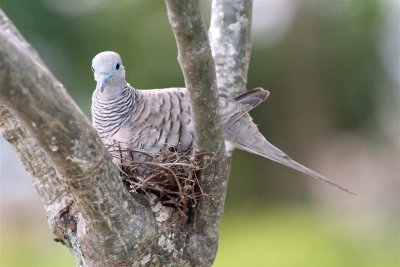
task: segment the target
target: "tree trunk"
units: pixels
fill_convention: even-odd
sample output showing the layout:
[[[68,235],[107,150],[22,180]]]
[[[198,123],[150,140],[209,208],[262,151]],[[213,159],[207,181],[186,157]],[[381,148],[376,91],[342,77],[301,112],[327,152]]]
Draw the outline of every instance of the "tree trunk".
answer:
[[[245,90],[248,64],[250,52],[251,0],[214,0],[209,40],[201,17],[198,0],[179,1],[175,0],[166,0],[169,19],[178,45],[178,57],[189,93],[195,124],[195,150],[202,155],[199,159],[205,166],[200,175],[200,183],[206,196],[202,200],[190,219],[183,219],[174,208],[163,206],[155,195],[130,194],[122,183],[118,170],[96,132],[87,119],[72,100],[61,83],[56,80],[35,51],[24,39],[4,13],[0,9],[0,129],[3,137],[12,144],[27,170],[31,174],[34,187],[42,199],[49,223],[58,241],[67,246],[80,266],[210,266],[215,259],[218,241],[218,226],[222,215],[227,185],[228,166],[218,111],[217,89],[232,96]]]

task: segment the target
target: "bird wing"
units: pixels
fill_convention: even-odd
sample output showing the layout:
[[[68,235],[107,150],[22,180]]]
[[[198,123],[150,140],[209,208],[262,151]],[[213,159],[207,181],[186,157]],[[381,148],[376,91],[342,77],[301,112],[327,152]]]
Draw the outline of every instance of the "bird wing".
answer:
[[[261,88],[256,88],[242,94],[237,97],[233,99],[227,97],[223,95],[220,95],[220,102],[219,100],[220,108],[220,113],[221,115],[223,128],[226,129],[231,126],[244,115],[248,113],[252,109],[257,106],[261,103],[266,100],[269,95],[269,91],[265,90]]]

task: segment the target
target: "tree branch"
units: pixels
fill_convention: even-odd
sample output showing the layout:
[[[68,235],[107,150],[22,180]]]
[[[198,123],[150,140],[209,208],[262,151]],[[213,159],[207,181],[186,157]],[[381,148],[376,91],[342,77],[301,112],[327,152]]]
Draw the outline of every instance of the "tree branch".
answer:
[[[222,131],[220,119],[218,112],[218,97],[214,62],[211,54],[211,50],[205,27],[202,20],[198,0],[178,1],[180,0],[166,0],[169,20],[174,33],[178,48],[178,60],[182,69],[184,76],[186,88],[188,88],[195,125],[196,132],[195,141],[197,151],[205,152],[216,151],[220,147],[222,139]]]
[[[199,4],[198,0],[166,0],[169,21],[174,33],[178,49],[178,60],[181,66],[185,80],[185,84],[188,91],[195,124],[195,145],[196,151],[205,152],[213,152],[213,156],[203,157],[203,161],[210,162],[203,172],[201,178],[202,186],[208,196],[202,200],[195,219],[195,229],[199,233],[191,236],[191,240],[188,244],[192,253],[196,256],[203,258],[201,262],[212,263],[217,249],[218,239],[218,226],[223,210],[227,184],[227,167],[224,142],[222,133],[221,120],[219,115],[218,96],[215,72],[215,67],[206,30],[202,20]]]
[[[51,159],[63,185],[78,206],[81,216],[78,222],[78,236],[84,258],[84,264],[92,265],[96,262],[100,262],[106,265],[114,265],[119,262],[132,263],[135,257],[145,253],[154,242],[151,237],[154,231],[154,218],[150,208],[131,197],[119,179],[118,172],[107,151],[94,129],[73,102],[62,85],[51,74],[38,58],[36,53],[25,47],[31,47],[18,35],[9,34],[16,29],[1,11],[0,52],[0,104],[6,105],[22,122],[36,142]]]
[[[33,185],[41,198],[47,213],[48,223],[60,242],[66,244],[75,258],[76,262],[82,262],[82,256],[79,249],[79,243],[76,237],[76,219],[77,214],[71,212],[68,219],[63,218],[62,210],[70,205],[74,201],[64,189],[55,170],[52,166],[47,156],[29,135],[25,128],[19,122],[14,115],[9,112],[6,107],[0,105],[0,134],[13,146],[25,168],[31,176]]]
[[[234,97],[246,91],[247,85],[247,75],[251,51],[251,33],[252,11],[252,0],[213,0],[212,5],[211,23],[209,31],[210,42],[215,63],[219,91],[231,97]]]
[[[77,263],[82,263],[82,257],[79,242],[76,235],[76,222],[77,214],[71,210],[66,220],[62,211],[73,203],[71,196],[66,192],[61,182],[57,173],[48,157],[13,114],[4,106],[0,104],[0,134],[12,145],[25,168],[31,176],[33,185],[36,191],[41,198],[47,215],[48,223],[59,241],[68,246]],[[38,63],[43,64],[39,56],[14,26],[0,8],[0,32],[6,35],[19,44],[21,48],[31,55]],[[75,225],[71,228],[71,222]]]
[[[25,128],[20,123],[12,113],[4,106],[0,104],[0,131],[2,135],[9,143],[13,145],[19,157],[27,170],[32,176],[33,180],[33,184],[43,201],[46,208],[58,199],[68,196],[63,187],[55,170],[51,164],[47,156],[29,135]],[[6,16],[0,8],[0,32],[8,35],[8,37],[13,39],[21,44],[21,48],[25,49],[29,53],[39,62],[41,61],[35,50],[29,45]],[[50,184],[50,190],[55,190],[55,193],[43,190],[46,184]]]
[[[49,222],[58,238],[69,247],[81,266],[138,266],[144,265],[211,266],[216,254],[218,241],[218,227],[223,210],[227,184],[227,165],[219,112],[215,67],[207,34],[201,17],[198,0],[166,0],[169,18],[178,46],[178,59],[181,65],[189,95],[195,124],[195,151],[200,153],[199,159],[205,166],[200,177],[202,188],[207,195],[201,202],[197,211],[189,223],[181,218],[172,208],[164,206],[150,192],[144,202],[137,193],[133,196],[128,194],[109,155],[97,134],[70,98],[64,88],[51,74],[36,52],[19,33],[0,9],[0,129],[4,137],[13,144],[19,156],[32,176],[36,190],[43,199],[49,218]],[[232,96],[245,90],[246,77],[250,52],[250,34],[251,2],[243,0],[226,1],[215,0],[213,6],[221,12],[214,11],[210,33],[213,40],[213,53],[217,61],[217,74],[220,91]],[[216,23],[223,18],[232,23]],[[225,9],[229,10],[220,14]]]

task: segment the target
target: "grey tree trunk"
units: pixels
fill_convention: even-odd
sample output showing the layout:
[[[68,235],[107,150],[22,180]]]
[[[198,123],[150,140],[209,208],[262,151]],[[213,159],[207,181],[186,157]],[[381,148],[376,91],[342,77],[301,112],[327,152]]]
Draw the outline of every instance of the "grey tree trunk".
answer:
[[[214,0],[209,38],[202,20],[198,0],[166,0],[169,20],[177,42],[179,59],[189,93],[196,124],[195,149],[203,155],[199,160],[205,164],[200,177],[200,183],[206,195],[190,220],[184,220],[173,208],[164,206],[155,197],[130,194],[123,185],[117,168],[93,127],[69,96],[61,83],[55,79],[35,51],[21,35],[4,13],[0,9],[0,130],[3,137],[11,143],[32,178],[32,183],[43,201],[49,224],[57,239],[69,248],[78,266],[210,266],[216,257],[218,240],[218,227],[223,211],[229,166],[226,157],[217,103],[217,89],[232,96],[245,90],[248,65],[250,53],[251,0]]]

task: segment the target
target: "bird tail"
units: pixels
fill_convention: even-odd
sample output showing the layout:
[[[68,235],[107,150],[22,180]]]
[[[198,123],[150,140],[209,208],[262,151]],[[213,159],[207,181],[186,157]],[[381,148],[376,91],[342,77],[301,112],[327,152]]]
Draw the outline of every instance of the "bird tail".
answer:
[[[308,168],[303,165],[292,159],[282,151],[267,141],[262,134],[258,132],[252,133],[255,134],[255,139],[250,138],[257,141],[249,145],[246,140],[244,145],[241,141],[243,140],[233,140],[234,145],[238,148],[257,155],[261,156],[279,163],[296,170],[308,175],[316,179],[324,182],[340,189],[353,195],[358,195],[345,187],[340,185],[326,177]]]

